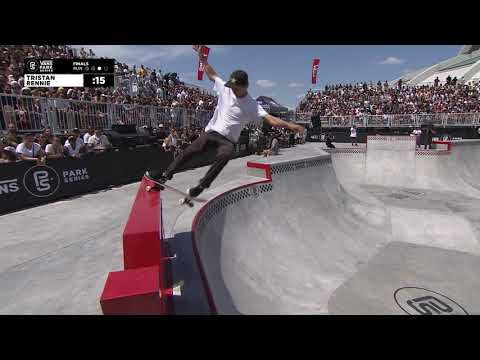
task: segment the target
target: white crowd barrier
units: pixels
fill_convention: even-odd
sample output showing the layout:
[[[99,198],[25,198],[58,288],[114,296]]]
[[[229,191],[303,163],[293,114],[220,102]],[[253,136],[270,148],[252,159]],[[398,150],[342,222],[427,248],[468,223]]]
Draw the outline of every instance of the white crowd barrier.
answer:
[[[322,127],[350,127],[355,124],[358,127],[416,127],[425,124],[432,124],[436,126],[480,126],[480,113],[436,113],[432,114],[404,114],[382,115],[341,116],[320,116],[320,119]],[[294,120],[307,123],[311,122],[312,112],[297,112]]]
[[[39,131],[48,126],[52,128],[55,133],[60,133],[77,128],[85,130],[91,127],[101,126],[105,129],[111,129],[111,124],[134,124],[139,127],[144,126],[157,127],[161,124],[179,127],[193,126],[204,127],[212,117],[214,111],[190,109],[175,107],[164,107],[126,104],[99,103],[95,102],[64,99],[56,99],[6,94],[0,94],[0,130],[6,130],[9,123],[14,123],[19,131]]]

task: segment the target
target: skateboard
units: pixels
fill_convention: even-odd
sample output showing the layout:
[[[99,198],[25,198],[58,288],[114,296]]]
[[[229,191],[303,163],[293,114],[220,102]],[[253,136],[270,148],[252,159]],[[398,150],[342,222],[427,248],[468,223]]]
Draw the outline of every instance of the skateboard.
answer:
[[[189,207],[193,207],[195,202],[203,203],[207,201],[206,200],[201,198],[196,197],[192,197],[185,192],[184,192],[169,185],[160,183],[151,179],[147,177],[148,180],[154,183],[154,185],[153,186],[147,185],[146,187],[146,191],[148,192],[157,190],[158,191],[162,191],[166,189],[167,189],[176,193],[184,197],[179,200],[179,205],[188,205]]]

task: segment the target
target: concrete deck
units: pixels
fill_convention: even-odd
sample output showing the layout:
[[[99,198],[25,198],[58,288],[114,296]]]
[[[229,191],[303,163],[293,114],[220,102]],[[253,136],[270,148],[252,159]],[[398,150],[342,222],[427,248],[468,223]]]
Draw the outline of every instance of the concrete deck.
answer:
[[[330,154],[322,150],[324,143],[313,143],[281,150],[281,155],[267,158],[255,156],[232,160],[207,192],[201,195],[210,202],[190,208],[177,206],[178,194],[162,191],[163,222],[166,241],[177,257],[172,263],[174,282],[183,281],[182,295],[174,298],[175,311],[179,314],[350,314],[460,313],[480,314],[480,279],[476,275],[480,269],[480,179],[479,174],[480,142],[454,142],[450,155],[415,155],[415,166],[408,167],[384,184],[374,169],[368,167],[368,155],[360,145],[358,151]],[[135,184],[34,208],[0,217],[2,236],[0,240],[0,314],[100,314],[99,298],[108,272],[122,269],[122,232],[139,184]],[[208,169],[200,168],[175,175],[171,185],[184,189],[194,184]],[[271,178],[261,169],[247,169],[247,161],[263,164],[273,172]],[[380,158],[375,160],[379,169],[395,166],[392,159]]]

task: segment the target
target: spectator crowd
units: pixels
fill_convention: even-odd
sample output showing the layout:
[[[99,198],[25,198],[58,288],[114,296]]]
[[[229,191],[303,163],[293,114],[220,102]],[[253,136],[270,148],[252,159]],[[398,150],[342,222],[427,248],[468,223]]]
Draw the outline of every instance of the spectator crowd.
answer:
[[[425,85],[414,87],[405,86],[401,81],[391,87],[387,82],[366,83],[327,85],[323,91],[314,92],[309,90],[297,108],[297,112],[314,112],[321,116],[349,116],[403,114],[457,113],[480,112],[480,83],[474,84],[459,84],[456,78],[452,79],[449,77],[445,83],[441,84],[437,77],[433,85]]]
[[[104,103],[161,106],[166,107],[177,107],[201,110],[213,110],[216,106],[216,96],[209,93],[199,88],[188,86],[181,82],[176,73],[167,73],[163,75],[161,70],[151,69],[142,65],[138,68],[134,65],[132,67],[126,64],[117,62],[115,66],[115,73],[117,85],[115,88],[29,88],[24,86],[23,70],[25,58],[34,57],[42,58],[63,59],[79,58],[84,59],[97,58],[93,50],[77,49],[64,45],[55,46],[43,45],[0,45],[0,93],[23,95],[38,97],[79,100]]]
[[[0,139],[0,163],[9,163],[23,161],[30,161],[39,164],[45,164],[46,160],[63,159],[65,158],[78,159],[97,154],[102,153],[111,149],[112,145],[101,127],[88,129],[86,133],[81,134],[79,129],[74,129],[64,137],[54,135],[51,128],[46,128],[39,134],[27,133],[20,135],[17,130],[14,124],[9,124],[8,131],[5,136]]]

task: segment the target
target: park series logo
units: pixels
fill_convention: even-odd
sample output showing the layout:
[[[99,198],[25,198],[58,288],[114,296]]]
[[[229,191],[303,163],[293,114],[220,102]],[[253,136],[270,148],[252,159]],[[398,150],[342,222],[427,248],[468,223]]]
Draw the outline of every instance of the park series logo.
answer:
[[[44,165],[36,165],[27,170],[24,176],[23,183],[26,191],[30,194],[36,197],[48,197],[54,194],[58,189],[60,185],[60,178],[56,170],[51,167]]]
[[[23,179],[23,185],[28,193],[36,197],[45,198],[54,195],[60,187],[61,180],[60,176],[54,168],[44,165],[36,165],[27,170]],[[75,183],[89,180],[90,179],[87,168],[80,169],[73,169],[62,171],[62,177],[65,184]]]
[[[412,315],[468,315],[467,311],[458,303],[452,299],[446,296],[434,291],[418,287],[403,287],[396,290],[394,294],[394,297],[397,304],[405,313]]]

